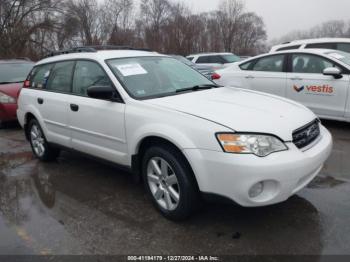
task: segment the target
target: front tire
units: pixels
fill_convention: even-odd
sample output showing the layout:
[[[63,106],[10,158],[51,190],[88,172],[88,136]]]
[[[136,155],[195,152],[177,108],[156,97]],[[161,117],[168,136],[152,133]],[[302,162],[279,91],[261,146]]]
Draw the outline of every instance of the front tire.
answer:
[[[39,160],[46,162],[52,161],[56,159],[59,155],[60,154],[60,150],[49,145],[49,144],[46,139],[41,127],[39,123],[36,119],[32,119],[29,123],[28,128],[29,139],[33,153]]]
[[[198,206],[199,194],[194,177],[193,173],[184,156],[175,148],[168,146],[155,146],[148,149],[143,156],[142,169],[143,180],[145,184],[146,190],[156,208],[167,218],[173,220],[183,220],[189,217]]]

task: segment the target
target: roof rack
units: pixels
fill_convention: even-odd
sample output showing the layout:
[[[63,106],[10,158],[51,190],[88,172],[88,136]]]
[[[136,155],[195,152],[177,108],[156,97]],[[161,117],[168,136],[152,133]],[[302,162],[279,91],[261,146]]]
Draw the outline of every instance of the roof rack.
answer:
[[[135,48],[127,46],[106,45],[97,45],[95,46],[84,46],[76,47],[69,49],[54,51],[53,51],[49,53],[44,57],[51,57],[59,55],[75,53],[90,52],[95,52],[105,50],[129,50],[146,51],[151,52],[151,50],[150,49],[142,48]]]

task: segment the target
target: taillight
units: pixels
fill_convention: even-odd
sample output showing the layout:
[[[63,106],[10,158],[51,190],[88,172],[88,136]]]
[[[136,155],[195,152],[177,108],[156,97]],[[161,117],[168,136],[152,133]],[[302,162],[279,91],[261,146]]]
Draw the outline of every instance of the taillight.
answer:
[[[215,73],[213,73],[211,77],[213,81],[214,80],[217,80],[221,78],[221,76],[219,74]]]
[[[25,80],[24,83],[23,87],[25,88],[29,88],[31,85],[29,80]]]

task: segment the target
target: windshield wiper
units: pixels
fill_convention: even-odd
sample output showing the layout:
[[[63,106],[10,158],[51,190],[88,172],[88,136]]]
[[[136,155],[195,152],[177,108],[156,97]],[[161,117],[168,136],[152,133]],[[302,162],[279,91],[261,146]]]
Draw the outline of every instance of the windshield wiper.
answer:
[[[205,90],[208,89],[216,88],[221,87],[221,86],[213,84],[206,84],[202,85],[197,85],[190,87],[176,90],[176,93],[191,91]]]

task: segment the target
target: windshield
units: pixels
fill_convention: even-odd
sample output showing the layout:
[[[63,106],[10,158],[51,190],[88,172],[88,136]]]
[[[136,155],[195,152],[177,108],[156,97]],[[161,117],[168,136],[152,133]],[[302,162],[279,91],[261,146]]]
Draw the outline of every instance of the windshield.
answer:
[[[325,53],[335,59],[340,61],[350,66],[350,54],[342,51],[331,51],[327,53]]]
[[[108,60],[107,62],[113,72],[121,82],[128,93],[133,97],[137,99],[142,99],[160,97],[177,94],[179,91],[196,86],[209,85],[214,85],[214,83],[209,80],[204,76],[195,70],[179,61],[173,58],[167,57],[137,57],[135,58],[121,58]],[[199,89],[188,90],[190,91],[196,91]]]
[[[222,58],[226,61],[228,62],[226,63],[232,63],[236,62],[241,61],[240,57],[237,56],[232,54],[233,55],[222,55]]]
[[[24,82],[32,68],[34,64],[32,63],[3,63],[5,64],[0,64],[0,83],[11,83]]]

